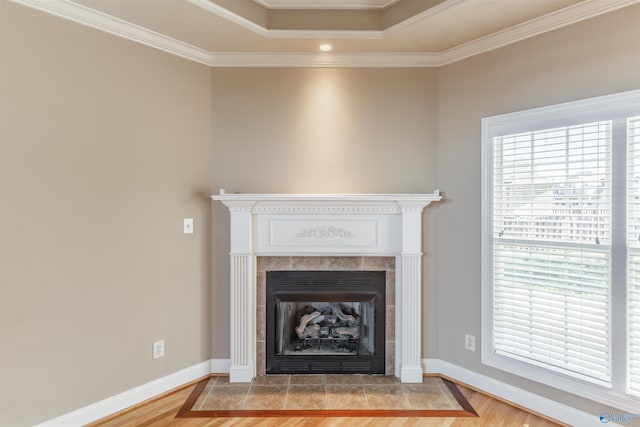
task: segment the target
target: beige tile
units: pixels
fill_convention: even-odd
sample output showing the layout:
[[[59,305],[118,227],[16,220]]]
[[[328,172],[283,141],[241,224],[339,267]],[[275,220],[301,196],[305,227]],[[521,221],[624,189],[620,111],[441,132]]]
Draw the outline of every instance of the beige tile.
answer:
[[[223,376],[214,377],[216,378],[216,382],[212,385],[217,386],[226,386],[237,385],[237,383],[230,383],[229,378],[229,376],[225,376],[227,375]]]
[[[255,377],[252,383],[254,385],[288,385],[290,376],[288,375],[266,375],[260,376]]]
[[[369,384],[365,384],[365,390],[368,402],[370,408],[381,409],[410,409],[411,405],[402,390],[402,386],[399,384],[385,385]]]
[[[250,385],[225,385],[223,386],[214,386],[200,406],[198,410],[237,410],[242,409],[242,405],[250,388]]]
[[[310,374],[308,375],[291,375],[289,384],[293,386],[294,385],[324,385],[326,382],[326,375],[322,374]]]
[[[395,341],[385,341],[385,374],[388,376],[395,376]]]
[[[327,400],[326,409],[368,409],[368,401],[362,384],[329,384],[326,386],[327,394]]]
[[[211,383],[208,383],[202,391],[198,397],[198,398],[192,407],[192,410],[200,410],[202,405],[206,400],[213,386]]]
[[[432,387],[428,385],[418,384],[414,385],[402,385],[403,392],[411,405],[412,409],[421,410],[437,409],[456,410],[462,409],[453,396],[449,393],[445,393],[437,387]]]
[[[263,270],[258,270],[256,274],[256,306],[265,306],[266,302],[266,272]]]
[[[449,389],[439,377],[426,377],[421,384],[402,384],[402,390],[413,409],[436,409],[459,410],[462,408]]]
[[[363,375],[362,378],[364,384],[366,385],[370,384],[375,385],[393,385],[400,384],[400,381],[398,377],[387,375]]]
[[[362,259],[361,257],[330,257],[327,259],[328,263],[327,267],[329,270],[346,271],[360,270]]]
[[[370,271],[395,270],[395,257],[364,257],[362,264],[362,269]]]
[[[264,376],[266,372],[266,344],[264,341],[256,342],[256,374],[259,376]]]
[[[220,379],[228,378],[229,377],[225,375],[225,376],[211,376],[206,386],[204,387],[211,387]]]
[[[256,341],[266,341],[265,337],[266,335],[266,306],[256,306]]]
[[[311,256],[307,257],[299,257],[291,257],[291,266],[293,270],[309,271],[310,270],[329,270],[329,257],[315,257]]]
[[[362,375],[358,374],[330,374],[326,376],[326,383],[333,385],[347,385],[345,384],[354,385],[359,385],[363,384]]]
[[[287,395],[287,386],[281,385],[252,385],[247,395],[242,409],[249,410],[273,409],[274,410],[284,409]]]
[[[257,257],[257,270],[271,271],[286,270],[291,270],[291,257]]]
[[[386,341],[393,341],[395,338],[395,307],[386,307],[385,338]]]
[[[326,401],[327,401],[325,385],[313,384],[308,385],[290,385],[288,390],[285,408],[288,409],[296,409],[317,410],[326,408]]]
[[[228,410],[251,409],[255,410],[284,409],[316,410],[321,409],[381,409],[444,410],[458,410],[462,409],[440,377],[425,377],[422,384],[401,384],[397,378],[379,375],[357,375],[273,375],[256,377],[251,384],[229,383],[228,377],[212,377],[194,405],[192,410]],[[295,378],[299,385],[286,385]]]
[[[386,296],[386,313],[385,322],[386,328],[385,335],[385,375],[395,375],[395,316],[396,312],[395,301],[395,271],[387,270],[386,273],[386,286],[385,290]]]
[[[386,294],[386,306],[395,306],[395,287],[396,289],[395,281],[396,275],[395,277],[395,271],[386,270],[386,286],[385,290]]]
[[[450,393],[448,388],[440,377],[436,376],[428,376],[423,378],[422,384],[416,384],[426,389],[438,391],[442,391],[446,390],[446,392]]]

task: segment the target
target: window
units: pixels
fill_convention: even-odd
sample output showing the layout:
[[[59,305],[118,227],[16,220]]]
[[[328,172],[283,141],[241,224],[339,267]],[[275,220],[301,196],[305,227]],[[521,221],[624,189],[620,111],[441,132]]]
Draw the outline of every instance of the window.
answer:
[[[640,117],[629,118],[628,125],[627,166],[627,231],[626,235],[627,243],[627,342],[628,349],[627,366],[627,392],[636,396],[640,396]]]
[[[483,119],[482,219],[483,363],[624,409],[636,411],[640,394],[640,90]]]

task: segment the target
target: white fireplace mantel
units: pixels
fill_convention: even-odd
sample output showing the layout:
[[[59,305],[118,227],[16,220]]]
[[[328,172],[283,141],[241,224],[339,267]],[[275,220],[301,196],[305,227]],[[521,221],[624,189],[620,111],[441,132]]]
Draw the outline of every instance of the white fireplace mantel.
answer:
[[[231,353],[230,382],[249,382],[256,374],[256,269],[256,256],[396,256],[396,346],[395,350],[396,374],[405,383],[422,382],[421,351],[421,305],[422,211],[429,203],[442,199],[438,190],[431,194],[344,194],[326,195],[304,194],[262,194],[226,193],[222,189],[219,195],[214,195],[211,199],[223,202],[230,210],[230,237]]]

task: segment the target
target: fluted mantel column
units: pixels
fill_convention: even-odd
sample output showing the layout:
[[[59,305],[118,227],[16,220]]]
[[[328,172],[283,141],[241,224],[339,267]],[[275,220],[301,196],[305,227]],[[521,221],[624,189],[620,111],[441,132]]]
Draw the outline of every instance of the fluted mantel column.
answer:
[[[421,360],[422,335],[421,331],[422,307],[422,211],[429,201],[421,202],[411,201],[413,202],[400,202],[402,235],[401,252],[399,256],[400,272],[399,285],[396,291],[401,309],[396,311],[396,325],[400,325],[401,330],[396,332],[396,337],[400,337],[399,350],[396,354],[396,359],[399,363],[399,370],[401,382],[406,383],[421,383],[423,376]]]
[[[230,212],[230,230],[233,237],[230,242],[230,315],[231,319],[230,353],[231,363],[229,375],[230,382],[249,382],[254,378],[256,370],[255,357],[256,330],[254,326],[256,322],[255,315],[256,311],[255,262],[252,249],[253,245],[252,239],[253,227],[252,208],[255,203],[251,201],[224,201]]]

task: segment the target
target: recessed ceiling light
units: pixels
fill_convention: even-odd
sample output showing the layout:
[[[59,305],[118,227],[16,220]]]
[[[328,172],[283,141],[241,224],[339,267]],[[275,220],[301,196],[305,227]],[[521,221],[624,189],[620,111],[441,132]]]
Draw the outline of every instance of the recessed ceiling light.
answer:
[[[332,50],[333,48],[334,47],[330,44],[326,43],[319,45],[319,49],[323,52],[328,52]]]

